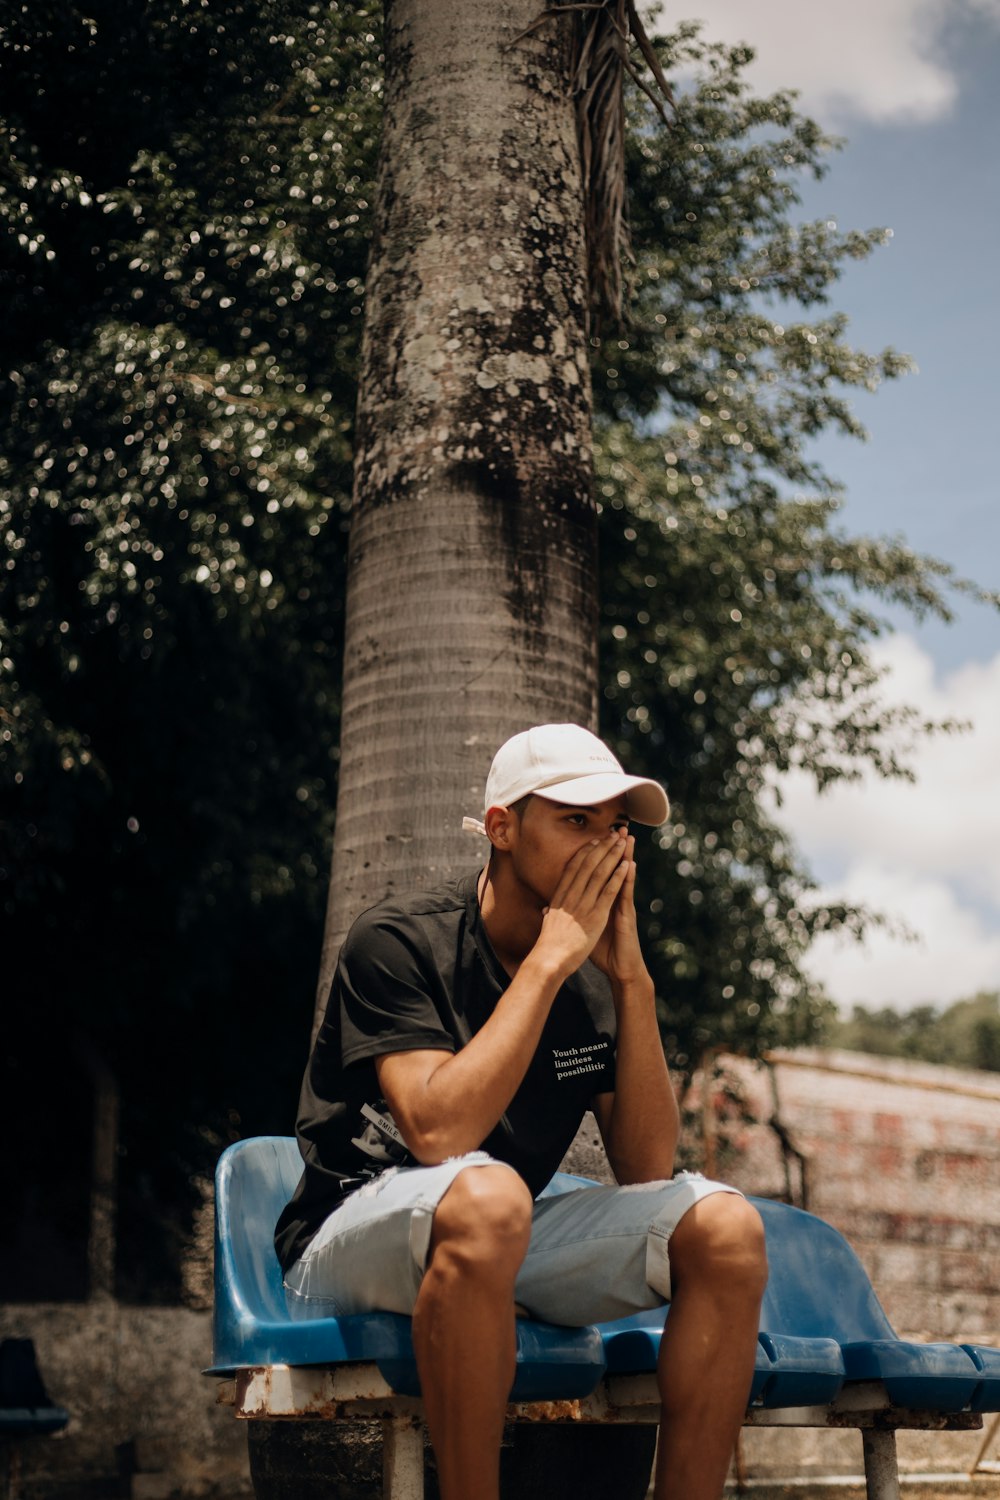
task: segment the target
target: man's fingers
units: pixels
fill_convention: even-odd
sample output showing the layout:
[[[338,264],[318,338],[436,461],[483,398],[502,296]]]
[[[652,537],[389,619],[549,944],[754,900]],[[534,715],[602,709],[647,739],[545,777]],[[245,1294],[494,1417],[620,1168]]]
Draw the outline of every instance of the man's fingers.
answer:
[[[595,944],[604,939],[613,944],[615,930],[620,911],[620,898],[624,889],[628,874],[628,863],[623,861],[615,868],[590,913],[590,919],[596,929]]]
[[[619,853],[613,867],[605,871],[599,866],[590,885],[591,908],[598,917],[603,927],[628,876],[630,866],[628,861]],[[600,885],[596,882],[600,876]]]
[[[621,883],[618,879],[619,868],[622,864],[624,843],[616,838],[609,846],[602,846],[599,857],[590,868],[585,880],[574,893],[578,910],[582,916],[588,912],[609,905],[603,898],[613,883],[613,894],[609,899],[616,895]]]
[[[625,858],[628,862],[627,878],[624,884],[623,897],[627,902],[633,900],[637,866],[634,858],[635,838],[630,835],[626,841]]]
[[[582,846],[568,861],[552,899],[552,906],[562,906],[585,860],[594,854],[594,846]]]
[[[615,835],[609,839],[597,840],[577,851],[568,862],[562,878],[553,898],[552,904],[574,909],[585,896],[587,889],[596,872],[600,885],[614,866],[614,855],[622,847],[621,840]],[[607,867],[602,879],[601,872],[605,863]]]
[[[579,963],[591,953],[606,933],[616,902],[628,876],[631,862],[625,857],[626,840],[622,837],[612,837],[584,847],[568,861],[564,875],[548,909],[547,918],[555,923],[553,934],[558,930],[559,913],[570,921],[566,932],[576,933],[572,940],[574,947],[579,946]]]

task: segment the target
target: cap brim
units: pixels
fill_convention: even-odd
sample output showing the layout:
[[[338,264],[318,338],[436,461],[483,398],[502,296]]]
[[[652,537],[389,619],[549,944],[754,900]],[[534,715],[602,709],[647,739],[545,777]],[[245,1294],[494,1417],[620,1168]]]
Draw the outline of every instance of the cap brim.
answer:
[[[629,819],[655,828],[665,822],[669,814],[669,803],[666,793],[658,783],[648,779],[609,772],[578,777],[534,790],[534,794],[548,800],[589,807],[625,794]]]

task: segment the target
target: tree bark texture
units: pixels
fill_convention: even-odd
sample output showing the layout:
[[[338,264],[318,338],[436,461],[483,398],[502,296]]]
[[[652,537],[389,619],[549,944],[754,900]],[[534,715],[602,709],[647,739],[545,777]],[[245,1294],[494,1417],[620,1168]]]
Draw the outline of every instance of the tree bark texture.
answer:
[[[536,722],[568,720],[596,726],[596,514],[593,501],[584,240],[578,145],[567,79],[568,16],[543,19],[540,0],[461,0],[389,0],[386,9],[386,102],[366,306],[355,461],[335,848],[318,998],[321,1013],[341,941],[356,913],[385,896],[453,877],[485,853],[460,827],[463,814],[480,815],[491,754],[507,736]]]

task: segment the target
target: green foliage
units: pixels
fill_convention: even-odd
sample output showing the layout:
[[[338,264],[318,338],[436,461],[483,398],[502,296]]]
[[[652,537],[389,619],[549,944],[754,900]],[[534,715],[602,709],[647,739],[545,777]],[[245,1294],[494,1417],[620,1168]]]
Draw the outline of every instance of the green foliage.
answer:
[[[19,1058],[43,1058],[56,1090],[80,1069],[77,1029],[94,1039],[119,1076],[123,1091],[125,1247],[152,1292],[169,1272],[168,1227],[191,1167],[240,1129],[286,1128],[310,1025],[334,808],[346,519],[368,209],[377,138],[380,78],[376,22],[363,8],[263,6],[230,0],[108,0],[95,6],[27,7],[4,35],[0,274],[7,292],[4,358],[0,376],[0,526],[5,540],[0,602],[0,887],[7,996],[16,1003],[4,1100],[13,1101]],[[34,1143],[40,1178],[66,1126],[54,1119]],[[128,1222],[155,1225],[146,1242],[130,1245]]]
[[[922,1005],[901,1013],[890,1006],[872,1010],[856,1004],[849,1019],[830,1018],[823,1030],[824,1044],[832,1047],[884,1056],[901,1057],[964,1068],[1000,1072],[1000,992],[982,992],[944,1008]]]
[[[143,1267],[123,1290],[165,1294],[178,1201],[228,1134],[287,1128],[308,1035],[335,793],[339,669],[354,397],[382,82],[377,7],[278,0],[98,0],[22,7],[1,33],[0,266],[7,315],[0,373],[0,915],[11,1026],[3,1093],[19,1135],[43,1069],[53,1099],[79,1084],[82,1031],[111,1063],[123,1087],[123,1263]],[[709,1042],[749,1049],[813,1038],[826,1004],[798,967],[813,931],[864,919],[851,909],[815,907],[802,863],[769,810],[768,786],[783,767],[805,765],[823,785],[869,761],[897,775],[866,643],[881,627],[866,598],[947,614],[948,569],[897,544],[839,535],[835,488],[808,458],[808,437],[829,427],[859,433],[848,397],[906,369],[900,355],[854,352],[824,301],[846,259],[867,256],[881,237],[792,224],[798,174],[819,171],[830,144],[785,95],[759,101],[742,81],[745,53],[704,46],[690,27],[658,42],[667,69],[693,58],[697,81],[681,91],[669,132],[638,93],[631,101],[632,320],[620,337],[594,346],[602,558],[603,727],[630,764],[664,778],[673,796],[674,824],[644,858],[646,931],[674,1061],[690,1066]],[[65,1118],[53,1107],[25,1146],[25,1180],[41,1182],[64,1152]]]

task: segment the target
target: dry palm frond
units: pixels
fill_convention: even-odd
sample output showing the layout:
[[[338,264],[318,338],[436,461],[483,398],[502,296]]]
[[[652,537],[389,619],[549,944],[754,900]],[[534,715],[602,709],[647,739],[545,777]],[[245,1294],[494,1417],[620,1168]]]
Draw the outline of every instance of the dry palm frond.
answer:
[[[572,84],[576,105],[577,130],[581,159],[591,313],[598,326],[604,316],[617,326],[623,321],[623,265],[632,261],[626,192],[624,82],[626,72],[646,91],[666,121],[663,100],[672,102],[669,86],[631,0],[605,0],[600,4],[566,6],[576,12]],[[630,44],[636,42],[660,94],[648,85],[630,57]]]
[[[561,0],[541,13],[529,31],[554,16],[573,11],[573,35],[569,69],[570,88],[575,101],[584,204],[591,317],[597,327],[605,317],[619,327],[623,321],[623,265],[632,261],[627,210],[625,155],[624,80],[626,72],[648,96],[669,124],[663,101],[673,103],[670,88],[632,0]],[[652,87],[629,56],[631,43],[635,43],[652,77]]]

